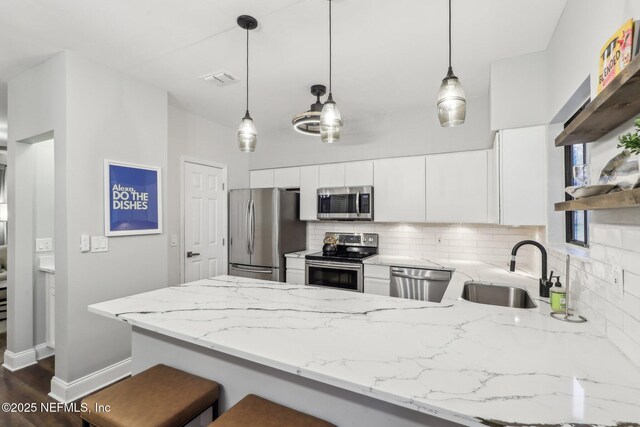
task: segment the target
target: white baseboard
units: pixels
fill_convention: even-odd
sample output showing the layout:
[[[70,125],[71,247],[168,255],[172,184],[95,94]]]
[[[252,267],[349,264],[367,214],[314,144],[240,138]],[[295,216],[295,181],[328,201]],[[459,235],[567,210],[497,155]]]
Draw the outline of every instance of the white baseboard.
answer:
[[[15,371],[34,364],[37,363],[36,356],[36,352],[33,348],[16,353],[14,353],[8,350],[5,350],[4,355],[4,362],[2,366],[10,371]]]
[[[131,357],[107,367],[78,379],[70,382],[66,382],[55,376],[51,379],[51,390],[49,396],[58,401],[64,403],[70,403],[127,376],[131,375]]]
[[[42,343],[35,346],[34,349],[36,353],[36,359],[39,360],[55,355],[55,350],[47,345],[46,343]]]

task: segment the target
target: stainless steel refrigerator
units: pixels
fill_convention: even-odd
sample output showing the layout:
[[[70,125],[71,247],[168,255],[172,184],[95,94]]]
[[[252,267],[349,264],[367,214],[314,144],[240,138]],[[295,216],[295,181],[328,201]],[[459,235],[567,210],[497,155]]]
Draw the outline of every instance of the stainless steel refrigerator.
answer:
[[[229,195],[229,223],[230,227],[229,246],[229,275],[284,282],[286,278],[285,254],[306,249],[306,223],[299,220],[299,192],[268,188],[266,189],[248,189],[230,190]]]

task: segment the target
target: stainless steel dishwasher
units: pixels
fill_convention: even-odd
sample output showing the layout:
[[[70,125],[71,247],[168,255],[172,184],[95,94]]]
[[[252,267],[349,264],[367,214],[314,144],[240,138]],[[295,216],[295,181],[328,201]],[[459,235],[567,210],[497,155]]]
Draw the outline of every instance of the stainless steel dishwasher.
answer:
[[[390,295],[394,297],[435,302],[441,301],[450,281],[452,273],[450,270],[440,270],[397,267],[391,267],[391,284]]]

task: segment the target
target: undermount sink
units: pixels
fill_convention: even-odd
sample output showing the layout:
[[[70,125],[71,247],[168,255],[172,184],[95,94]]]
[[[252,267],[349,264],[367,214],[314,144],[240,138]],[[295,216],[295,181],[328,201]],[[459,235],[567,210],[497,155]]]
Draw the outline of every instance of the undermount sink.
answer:
[[[528,309],[537,307],[527,291],[521,288],[469,281],[464,283],[462,298],[468,301],[476,303],[516,308],[523,308]]]

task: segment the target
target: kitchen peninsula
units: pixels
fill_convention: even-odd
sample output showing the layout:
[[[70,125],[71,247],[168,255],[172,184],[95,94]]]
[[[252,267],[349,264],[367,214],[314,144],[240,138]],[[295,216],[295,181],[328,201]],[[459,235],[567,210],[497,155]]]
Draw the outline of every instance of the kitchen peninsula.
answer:
[[[498,283],[508,283],[526,288],[535,299],[537,295],[537,279],[523,274],[511,274],[501,267],[477,261],[448,261],[447,268],[456,268],[442,303],[432,303],[235,277],[221,276],[91,305],[89,311],[133,325],[132,366],[134,374],[160,362],[218,381],[222,386],[221,407],[223,411],[251,392],[344,426],[355,426],[484,425],[543,424],[640,425],[640,371],[590,324],[567,324],[550,318],[548,303],[536,298],[536,309],[515,309],[477,304],[459,299],[464,282],[472,279]],[[434,266],[439,263],[422,259]]]

